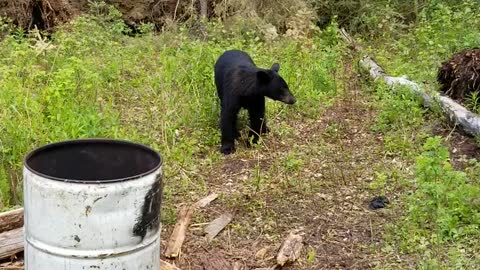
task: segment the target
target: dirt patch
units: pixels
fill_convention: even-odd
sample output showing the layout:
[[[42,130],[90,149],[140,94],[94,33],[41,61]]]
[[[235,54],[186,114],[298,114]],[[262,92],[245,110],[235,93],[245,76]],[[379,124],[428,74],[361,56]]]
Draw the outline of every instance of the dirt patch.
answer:
[[[433,135],[441,136],[447,139],[446,141],[449,149],[452,164],[455,168],[460,170],[468,166],[468,162],[471,158],[480,161],[480,147],[476,142],[474,138],[462,135],[461,133],[454,131],[443,123],[436,123],[432,128]]]
[[[355,77],[352,73],[343,95],[324,114],[314,119],[287,119],[285,124],[291,127],[291,133],[280,135],[275,132],[280,128],[271,126],[273,133],[266,136],[263,149],[238,149],[234,155],[225,157],[215,166],[204,172],[203,178],[207,183],[209,191],[222,192],[224,196],[195,216],[182,250],[183,254],[176,264],[182,269],[207,269],[202,258],[212,250],[231,266],[236,263],[246,269],[267,268],[275,265],[275,258],[282,242],[291,230],[303,227],[305,234],[305,247],[299,260],[293,264],[282,268],[287,270],[324,269],[371,269],[381,263],[373,247],[380,245],[384,225],[393,218],[388,208],[374,211],[368,209],[369,200],[376,195],[365,187],[373,180],[375,166],[383,163],[388,167],[391,161],[384,157],[383,140],[369,129],[377,113],[370,107],[367,95],[361,92]],[[224,212],[236,212],[233,222],[211,242],[207,243],[201,232],[203,225]],[[172,226],[165,226],[162,235],[169,235]],[[277,121],[269,121],[274,126]],[[390,199],[392,194],[386,194]],[[397,203],[392,199],[391,204]]]

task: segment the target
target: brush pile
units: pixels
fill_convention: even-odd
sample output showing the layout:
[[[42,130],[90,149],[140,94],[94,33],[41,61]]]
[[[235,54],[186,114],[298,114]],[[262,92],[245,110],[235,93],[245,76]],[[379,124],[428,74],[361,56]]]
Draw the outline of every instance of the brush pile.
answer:
[[[455,100],[460,101],[469,96],[474,92],[480,92],[480,49],[476,48],[474,49],[467,49],[453,55],[453,57],[447,61],[443,62],[437,74],[437,80],[441,85],[440,92],[450,97]]]

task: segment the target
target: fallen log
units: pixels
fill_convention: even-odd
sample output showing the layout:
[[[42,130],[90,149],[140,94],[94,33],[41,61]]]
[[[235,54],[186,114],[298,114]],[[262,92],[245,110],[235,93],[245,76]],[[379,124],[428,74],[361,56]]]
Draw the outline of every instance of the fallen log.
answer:
[[[0,266],[0,270],[22,270],[25,268],[22,266]]]
[[[405,85],[421,98],[425,107],[431,107],[435,104],[439,105],[447,119],[449,123],[460,127],[463,131],[472,136],[480,136],[480,116],[472,112],[448,97],[437,94],[433,94],[431,96],[422,90],[417,83],[413,82],[401,77],[395,77],[387,75],[379,65],[368,56],[365,56],[360,62],[360,66],[369,71],[371,77],[375,80],[381,79],[388,85],[392,86],[396,84]]]
[[[0,213],[0,233],[22,227],[23,226],[24,218],[24,212],[23,208],[19,208],[21,209],[18,209],[6,212]]]
[[[0,234],[0,260],[6,259],[18,253],[23,251],[24,247],[23,228],[24,227],[21,227],[16,229],[4,232]]]
[[[413,92],[420,97],[424,106],[428,108],[431,108],[436,105],[440,107],[448,122],[456,127],[458,127],[470,136],[480,136],[480,115],[473,113],[447,96],[442,96],[437,93],[430,94],[425,92],[418,84],[402,77],[396,77],[388,75],[370,56],[366,55],[359,63],[362,68],[368,71],[370,75],[375,81],[379,79],[383,80],[388,86],[399,85],[403,85],[408,87]],[[351,44],[356,51],[363,51],[363,49],[343,28],[340,31],[342,37],[347,43]]]

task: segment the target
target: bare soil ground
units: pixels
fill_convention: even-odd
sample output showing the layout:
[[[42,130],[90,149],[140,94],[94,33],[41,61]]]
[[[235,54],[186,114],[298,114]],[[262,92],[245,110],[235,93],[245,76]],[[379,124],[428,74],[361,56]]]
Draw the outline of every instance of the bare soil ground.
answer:
[[[296,128],[292,135],[280,137],[274,133],[267,136],[264,147],[260,150],[239,151],[234,155],[223,158],[218,165],[204,172],[209,191],[222,192],[223,197],[195,216],[182,251],[182,257],[175,262],[181,269],[216,269],[211,259],[220,260],[232,270],[234,263],[240,263],[246,270],[275,266],[275,257],[284,238],[294,229],[303,228],[305,235],[305,247],[299,260],[295,263],[281,269],[371,269],[382,260],[377,255],[376,245],[380,242],[384,224],[390,220],[389,210],[368,210],[369,200],[376,195],[366,188],[368,183],[373,180],[374,170],[377,166],[386,166],[393,161],[383,155],[382,139],[369,130],[376,113],[369,105],[368,97],[361,93],[358,84],[353,74],[337,102],[317,119],[292,120],[288,125]],[[199,233],[203,224],[225,212],[235,212],[234,222],[209,244]],[[164,245],[174,226],[164,226],[163,232]]]

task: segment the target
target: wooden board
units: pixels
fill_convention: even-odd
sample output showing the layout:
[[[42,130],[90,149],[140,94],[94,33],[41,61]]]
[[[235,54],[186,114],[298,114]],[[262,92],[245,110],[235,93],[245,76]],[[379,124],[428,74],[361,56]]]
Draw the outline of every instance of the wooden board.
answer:
[[[179,256],[181,252],[181,248],[186,237],[186,233],[195,210],[201,208],[205,207],[218,197],[218,194],[214,193],[203,198],[195,203],[191,206],[185,206],[180,210],[178,218],[173,231],[169,239],[165,253],[166,258],[175,258]]]
[[[23,227],[8,231],[0,234],[0,260],[9,258],[10,257],[18,253],[23,251],[24,247]]]
[[[211,222],[204,230],[207,235],[207,239],[210,241],[215,237],[231,222],[233,218],[233,214],[229,213],[225,213],[216,219]]]
[[[19,208],[21,209],[18,209],[6,212],[0,213],[0,233],[1,233],[22,227],[24,222],[24,212],[23,208]]]
[[[178,220],[171,235],[166,249],[165,256],[168,258],[175,258],[179,256],[181,251],[181,246],[182,246],[186,236],[186,232],[191,220],[194,210],[194,208],[189,206],[184,206],[180,211]]]

